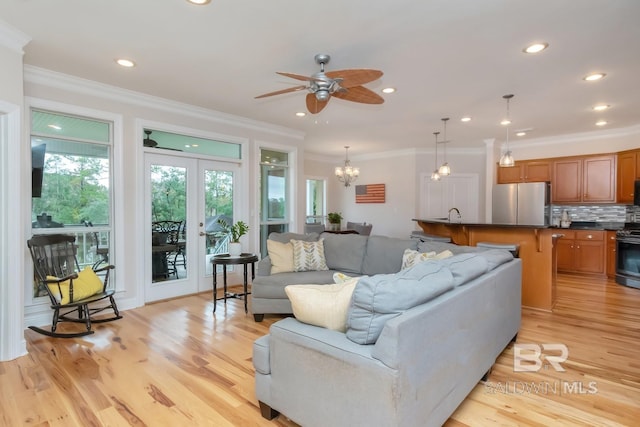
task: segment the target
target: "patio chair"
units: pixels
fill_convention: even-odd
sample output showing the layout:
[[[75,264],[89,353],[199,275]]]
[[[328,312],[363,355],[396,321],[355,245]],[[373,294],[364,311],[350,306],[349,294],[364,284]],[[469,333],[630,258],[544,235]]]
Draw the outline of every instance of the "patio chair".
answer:
[[[50,299],[51,307],[54,311],[50,330],[44,329],[34,326],[28,326],[32,330],[51,337],[70,338],[88,335],[93,333],[92,324],[113,321],[121,318],[114,297],[115,290],[108,288],[109,272],[116,267],[112,265],[107,265],[95,270],[89,267],[81,271],[76,256],[75,236],[60,234],[33,236],[27,243],[31,254],[34,266],[35,279],[41,288],[45,290]],[[77,332],[57,332],[57,327],[60,322],[84,323],[86,330]],[[113,316],[95,318],[95,315],[106,310],[112,310]],[[103,300],[108,304],[97,307],[93,304]]]
[[[163,221],[156,221],[152,223],[152,250],[154,258],[154,262],[153,274],[155,277],[162,276],[168,279],[171,275],[175,275],[178,279],[178,272],[176,264],[180,252],[183,245],[179,245],[179,238],[182,221],[177,221],[165,220]],[[183,254],[183,264],[186,264],[186,260]]]

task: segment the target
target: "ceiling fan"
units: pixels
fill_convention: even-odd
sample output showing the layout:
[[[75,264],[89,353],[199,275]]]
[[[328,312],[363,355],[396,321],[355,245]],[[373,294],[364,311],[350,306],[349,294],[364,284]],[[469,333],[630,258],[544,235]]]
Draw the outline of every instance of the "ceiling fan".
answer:
[[[385,99],[362,85],[378,79],[383,75],[382,71],[370,69],[349,69],[325,72],[324,67],[330,60],[330,56],[325,54],[317,54],[314,58],[316,63],[320,66],[320,71],[309,77],[291,73],[277,72],[277,74],[299,80],[308,82],[308,84],[268,93],[255,97],[257,99],[307,89],[308,93],[306,99],[307,108],[311,114],[317,114],[325,107],[332,96],[349,101],[368,104],[382,104]]]

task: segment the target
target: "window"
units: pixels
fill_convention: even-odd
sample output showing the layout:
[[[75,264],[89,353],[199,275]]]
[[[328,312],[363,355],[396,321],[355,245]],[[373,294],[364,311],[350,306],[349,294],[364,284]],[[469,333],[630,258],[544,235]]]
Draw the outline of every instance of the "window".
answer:
[[[317,223],[323,223],[325,215],[325,205],[326,181],[323,179],[306,179],[306,223],[310,224]]]
[[[64,233],[75,234],[78,247],[78,260],[81,266],[96,265],[108,261],[111,244],[111,218],[112,206],[111,183],[112,123],[93,119],[33,109],[31,114],[32,184],[32,200],[31,221],[34,234],[58,233],[64,227]],[[35,289],[34,297],[40,293]]]
[[[285,232],[289,230],[289,209],[287,196],[289,187],[289,154],[265,149],[261,149],[261,177],[260,181],[261,189],[261,206],[260,247],[263,254],[267,254],[266,243],[268,236],[271,232]]]

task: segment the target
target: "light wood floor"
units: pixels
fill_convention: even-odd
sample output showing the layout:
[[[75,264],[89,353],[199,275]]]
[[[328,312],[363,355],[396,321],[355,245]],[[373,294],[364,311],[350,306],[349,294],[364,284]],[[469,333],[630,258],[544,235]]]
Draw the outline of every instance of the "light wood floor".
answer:
[[[251,360],[252,341],[267,333],[269,325],[281,318],[268,315],[263,323],[255,323],[251,315],[245,315],[242,301],[232,300],[213,314],[210,292],[124,311],[125,318],[116,322],[98,325],[93,336],[68,340],[47,338],[29,330],[25,332],[29,354],[13,361],[0,363],[0,424],[4,426],[97,426],[101,425],[120,426],[261,426],[290,427],[296,425],[282,416],[270,422],[261,418],[254,395],[254,373]],[[559,275],[558,302],[554,313],[525,310],[517,343],[561,343],[569,348],[568,360],[561,365],[567,370],[559,373],[547,364],[538,372],[514,372],[512,344],[500,357],[488,381],[477,386],[447,422],[448,426],[514,425],[608,425],[640,426],[640,290],[623,287],[605,279]]]

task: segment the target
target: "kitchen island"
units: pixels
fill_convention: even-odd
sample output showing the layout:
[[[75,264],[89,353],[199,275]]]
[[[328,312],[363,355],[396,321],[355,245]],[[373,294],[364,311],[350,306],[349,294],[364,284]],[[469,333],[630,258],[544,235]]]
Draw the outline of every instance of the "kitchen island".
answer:
[[[551,311],[556,301],[556,240],[562,236],[562,230],[545,226],[536,226],[504,224],[451,222],[447,220],[433,219],[413,219],[426,234],[449,237],[453,243],[460,245],[475,246],[480,242],[487,242],[519,245],[519,256],[522,260],[522,306]]]

